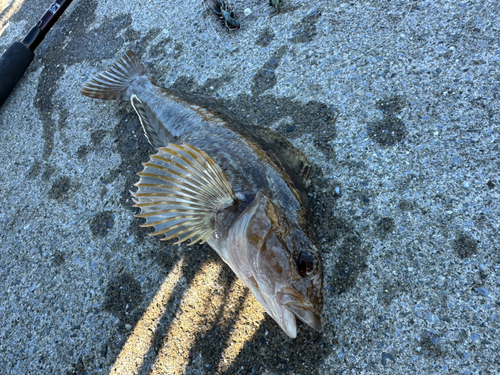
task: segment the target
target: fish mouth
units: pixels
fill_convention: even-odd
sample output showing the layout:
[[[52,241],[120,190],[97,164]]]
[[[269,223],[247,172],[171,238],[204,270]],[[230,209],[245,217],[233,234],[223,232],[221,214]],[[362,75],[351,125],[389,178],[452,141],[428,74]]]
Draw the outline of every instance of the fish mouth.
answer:
[[[296,328],[295,317],[296,317],[315,330],[321,330],[321,316],[318,310],[314,308],[311,304],[304,300],[303,296],[296,290],[292,288],[286,288],[277,294],[277,299],[279,303],[283,308],[282,314],[285,332],[291,337],[296,337]]]

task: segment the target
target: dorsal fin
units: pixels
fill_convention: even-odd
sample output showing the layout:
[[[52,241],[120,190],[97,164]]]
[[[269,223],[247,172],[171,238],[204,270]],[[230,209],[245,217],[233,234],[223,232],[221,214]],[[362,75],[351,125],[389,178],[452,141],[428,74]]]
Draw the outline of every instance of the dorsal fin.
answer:
[[[311,166],[306,157],[303,153],[295,148],[290,142],[280,135],[269,129],[248,124],[242,121],[233,113],[214,99],[201,94],[196,94],[188,93],[171,89],[169,91],[186,101],[208,109],[217,116],[225,120],[228,127],[239,134],[260,146],[260,148],[283,168],[292,181],[296,189],[301,192],[305,204],[307,205],[307,197],[306,192],[310,184]]]
[[[187,144],[180,145],[168,144],[168,146],[159,148],[158,154],[151,156],[151,160],[144,164],[144,171],[139,173],[140,181],[133,185],[139,188],[137,192],[132,194],[136,207],[141,207],[141,213],[135,216],[145,218],[146,222],[142,227],[149,227],[154,226],[156,230],[152,235],[158,235],[165,234],[164,241],[178,236],[178,244],[190,239],[192,245],[200,240],[202,244],[211,237],[215,229],[215,217],[216,213],[236,203],[237,199],[227,178],[215,161],[206,153]]]
[[[265,145],[260,142],[259,143],[263,149],[274,157],[274,159],[278,160],[291,178],[303,183],[306,189],[310,186],[311,166],[306,157],[301,151],[296,148],[286,139],[280,135],[269,129],[255,126],[249,126],[255,134],[265,142]]]
[[[131,103],[138,116],[144,132],[150,144],[155,147],[158,148],[165,146],[174,140],[173,136],[161,122],[156,115],[146,103],[141,101],[135,94],[131,94]]]

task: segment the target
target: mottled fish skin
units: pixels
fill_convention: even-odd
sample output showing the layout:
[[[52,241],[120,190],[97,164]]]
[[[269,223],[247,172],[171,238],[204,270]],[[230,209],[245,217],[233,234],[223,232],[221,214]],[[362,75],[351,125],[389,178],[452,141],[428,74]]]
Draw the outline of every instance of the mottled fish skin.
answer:
[[[148,140],[164,154],[187,152],[184,159],[172,158],[182,164],[182,160],[190,158],[188,148],[175,148],[169,144],[188,145],[207,154],[206,158],[199,153],[192,157],[197,163],[203,163],[212,158],[226,176],[233,190],[226,203],[213,212],[211,235],[207,242],[223,259],[252,291],[256,298],[289,336],[296,337],[295,316],[317,330],[321,328],[320,315],[323,303],[322,287],[323,277],[320,255],[315,245],[307,199],[307,187],[310,170],[306,158],[287,141],[271,131],[244,123],[215,100],[204,96],[164,89],[151,82],[138,58],[130,50],[107,71],[95,77],[83,87],[82,92],[86,96],[107,100],[129,100],[138,114]],[[142,213],[149,212],[143,206],[154,205],[160,198],[152,198],[144,194],[136,194],[135,198]],[[164,168],[153,164],[146,165],[137,193],[148,191],[144,183],[153,170]],[[156,208],[149,208],[152,216]],[[166,158],[158,153],[157,159]]]

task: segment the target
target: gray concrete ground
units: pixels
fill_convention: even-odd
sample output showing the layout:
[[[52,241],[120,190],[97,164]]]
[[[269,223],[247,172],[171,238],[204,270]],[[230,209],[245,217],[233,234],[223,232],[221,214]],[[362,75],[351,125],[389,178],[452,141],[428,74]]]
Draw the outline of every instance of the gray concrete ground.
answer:
[[[500,242],[499,219],[500,175],[500,15],[497,1],[394,0],[366,1],[316,1],[284,0],[277,16],[269,6],[244,20],[240,31],[227,31],[197,0],[171,1],[75,0],[36,52],[35,60],[0,112],[0,200],[0,374],[216,374],[500,374]],[[275,129],[304,151],[314,166],[311,200],[324,261],[325,277],[324,329],[318,333],[301,326],[296,340],[289,339],[263,311],[209,247],[172,246],[148,235],[133,216],[129,192],[143,163],[154,150],[145,141],[130,104],[94,101],[79,95],[79,88],[92,75],[105,68],[128,49],[138,52],[159,84],[212,95],[248,122]],[[0,51],[21,38],[50,5],[51,0],[0,0]],[[238,16],[263,4],[266,0],[233,0]]]

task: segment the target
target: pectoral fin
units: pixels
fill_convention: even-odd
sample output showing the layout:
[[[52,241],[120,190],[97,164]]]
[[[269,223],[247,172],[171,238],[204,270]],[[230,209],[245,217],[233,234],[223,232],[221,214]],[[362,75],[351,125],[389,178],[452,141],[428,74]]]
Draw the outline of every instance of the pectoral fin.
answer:
[[[140,178],[139,182],[133,185],[139,187],[138,192],[132,193],[136,208],[141,207],[141,213],[135,216],[147,219],[143,227],[153,226],[156,230],[152,235],[165,234],[164,241],[178,236],[178,244],[190,239],[192,245],[200,240],[202,244],[210,238],[215,229],[214,219],[217,212],[226,208],[235,203],[237,199],[226,176],[214,160],[204,152],[187,144],[179,145],[169,143],[167,147],[161,147],[156,155],[152,155],[150,161],[144,164],[144,170],[138,174]]]

